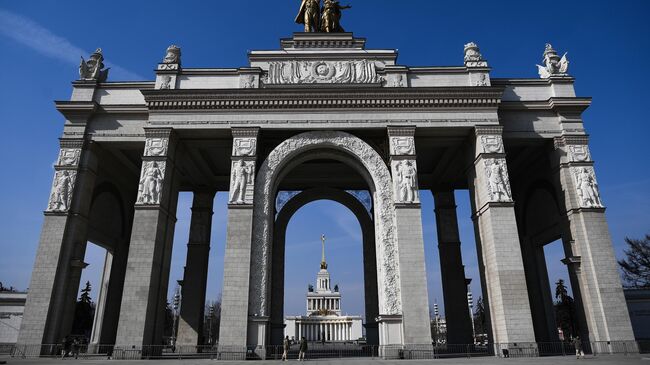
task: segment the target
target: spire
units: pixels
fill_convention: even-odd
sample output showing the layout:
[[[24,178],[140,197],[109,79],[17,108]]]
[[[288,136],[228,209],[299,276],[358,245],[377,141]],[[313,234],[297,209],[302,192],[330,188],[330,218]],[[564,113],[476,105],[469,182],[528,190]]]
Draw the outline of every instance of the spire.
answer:
[[[327,265],[325,257],[325,242],[326,238],[324,234],[323,233],[321,237],[322,245],[322,257],[321,261],[320,268],[325,270],[327,269]]]

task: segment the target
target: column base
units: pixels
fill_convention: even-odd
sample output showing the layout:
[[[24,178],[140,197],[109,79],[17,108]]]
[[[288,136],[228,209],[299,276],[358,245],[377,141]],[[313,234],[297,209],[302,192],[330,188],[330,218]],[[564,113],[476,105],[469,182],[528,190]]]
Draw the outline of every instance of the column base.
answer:
[[[251,354],[254,359],[260,359],[264,360],[266,357],[266,347],[270,323],[269,317],[249,317],[248,321],[247,342],[247,348],[253,353]]]
[[[500,357],[538,357],[539,353],[538,344],[535,342],[526,342],[518,343],[514,342],[512,343],[503,343],[493,344],[494,348],[494,352],[495,356]]]
[[[366,340],[367,344],[372,345],[378,345],[379,343],[379,327],[378,323],[374,322],[364,324],[366,331]]]
[[[379,343],[379,357],[383,359],[400,359],[403,347],[403,324],[402,315],[380,315],[376,320],[378,325]]]

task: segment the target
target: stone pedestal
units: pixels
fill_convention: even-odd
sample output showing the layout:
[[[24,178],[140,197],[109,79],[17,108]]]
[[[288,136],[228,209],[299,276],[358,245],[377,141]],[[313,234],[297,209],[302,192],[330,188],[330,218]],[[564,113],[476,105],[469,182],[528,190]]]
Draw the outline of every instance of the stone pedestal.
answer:
[[[86,249],[88,216],[96,177],[97,160],[91,144],[79,139],[62,139],[60,152],[55,167],[55,175],[43,224],[35,263],[25,307],[24,315],[18,339],[18,344],[45,344],[60,343],[61,339],[70,332],[81,273],[85,265],[83,261]]]
[[[442,283],[445,308],[445,315],[447,330],[447,344],[473,344],[472,325],[467,300],[467,286],[462,258],[460,238],[458,228],[455,199],[453,190],[452,191],[434,192],[435,210]]]
[[[248,321],[247,346],[248,348],[254,350],[255,358],[263,360],[266,359],[266,344],[268,343],[269,331],[269,317],[249,317]]]
[[[470,174],[471,200],[474,213],[475,230],[478,232],[477,239],[478,254],[484,267],[482,283],[487,285],[486,291],[490,314],[493,342],[503,347],[515,343],[534,343],[535,339],[519,239],[504,150],[501,134],[503,129],[499,126],[476,127],[474,167]]]
[[[133,345],[137,348],[152,345],[160,345],[162,341],[173,237],[176,219],[175,214],[178,196],[177,182],[173,157],[175,153],[174,137],[169,129],[146,130],[146,140],[139,188],[130,243],[116,342],[116,349],[130,349]]]
[[[376,319],[379,329],[379,357],[383,359],[399,359],[401,350],[403,349],[404,339],[404,330],[402,322],[402,315],[381,315]]]
[[[213,212],[214,191],[195,191],[194,195],[187,256],[181,296],[182,302],[177,335],[177,345],[201,345],[203,341],[203,328],[208,270],[212,218]]]

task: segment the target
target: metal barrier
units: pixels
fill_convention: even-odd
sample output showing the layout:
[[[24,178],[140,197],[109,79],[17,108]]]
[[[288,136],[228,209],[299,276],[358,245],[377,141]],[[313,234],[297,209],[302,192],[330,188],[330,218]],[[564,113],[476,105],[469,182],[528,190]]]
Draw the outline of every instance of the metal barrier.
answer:
[[[306,354],[305,359],[350,358],[415,359],[438,359],[442,358],[491,356],[516,358],[546,356],[575,356],[575,346],[570,342],[517,343],[477,345],[451,344],[423,345],[414,344],[377,346],[349,343],[330,343],[310,342]],[[163,345],[141,346],[117,346],[109,344],[100,345],[83,345],[78,347],[79,358],[100,357],[125,360],[194,359],[232,360],[260,359],[281,360],[284,346],[271,346],[252,348],[236,346],[175,346]],[[612,341],[590,342],[584,341],[582,347],[585,353],[594,356],[617,354],[626,356],[641,353],[650,353],[650,341]],[[65,347],[60,344],[26,345],[0,344],[0,354],[9,354],[15,358],[61,357]],[[299,344],[292,344],[288,352],[288,359],[298,359]],[[74,356],[73,348],[71,347],[67,356]]]

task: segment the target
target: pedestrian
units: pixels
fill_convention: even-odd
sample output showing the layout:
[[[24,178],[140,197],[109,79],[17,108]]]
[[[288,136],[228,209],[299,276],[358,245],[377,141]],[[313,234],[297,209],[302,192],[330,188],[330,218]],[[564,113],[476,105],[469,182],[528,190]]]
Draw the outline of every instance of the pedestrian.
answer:
[[[300,341],[300,347],[299,352],[298,361],[305,361],[305,355],[308,349],[307,341],[306,340],[304,336],[303,336]]]
[[[286,336],[283,342],[283,348],[282,361],[286,361],[290,345],[289,337],[287,336]]]
[[[80,351],[81,344],[79,338],[75,338],[72,344],[72,351],[75,359],[79,359],[78,358]]]
[[[584,352],[582,346],[582,342],[579,336],[577,336],[572,340],[576,353],[576,357],[577,359],[584,358]]]
[[[66,358],[70,350],[70,347],[69,336],[65,336],[62,340],[61,347],[61,359]]]

